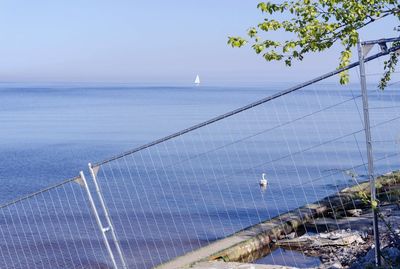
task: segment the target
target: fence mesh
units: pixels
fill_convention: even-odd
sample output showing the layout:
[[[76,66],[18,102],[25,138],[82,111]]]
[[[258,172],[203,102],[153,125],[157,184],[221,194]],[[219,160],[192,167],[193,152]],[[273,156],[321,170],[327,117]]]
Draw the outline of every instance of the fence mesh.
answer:
[[[89,209],[86,195],[82,186],[76,182],[80,178],[75,178],[48,189],[0,207],[0,268],[108,268],[108,258],[106,253],[96,225]]]
[[[367,178],[364,128],[359,84],[338,87],[337,83],[325,83],[314,84],[298,91],[154,146],[101,164],[97,176],[122,246],[128,264],[134,268],[150,268],[186,253],[197,249],[236,232],[307,204],[314,203],[345,188],[362,183]],[[371,123],[376,170],[376,176],[399,169],[399,130],[399,91],[396,85],[389,86],[384,92],[376,90],[376,84],[370,84]],[[305,262],[308,257],[292,253],[283,255],[281,251],[273,251],[268,262],[295,266]],[[332,210],[346,212],[348,205],[358,203],[353,200],[340,202],[338,208],[331,204]],[[259,183],[263,173],[267,174],[268,186],[260,188]],[[315,227],[304,228],[307,233],[315,232],[319,228]],[[335,214],[326,217],[336,221]]]
[[[105,223],[105,213],[109,213],[113,227],[129,268],[152,268],[185,254],[207,246],[259,223],[269,220],[276,226],[284,226],[288,218],[298,217],[306,224],[297,230],[294,236],[355,228],[348,215],[348,210],[360,207],[360,197],[337,195],[344,189],[362,185],[368,178],[360,85],[356,83],[338,88],[336,76],[332,83],[325,82],[315,83],[300,90],[251,108],[198,129],[177,136],[158,144],[96,164],[94,168],[102,196],[108,208],[105,212],[100,209],[100,219]],[[83,188],[75,178],[0,207],[0,268],[110,268],[111,263],[103,245],[101,234],[93,217]],[[400,169],[399,159],[400,149],[400,91],[397,72],[385,91],[377,90],[376,77],[382,76],[382,72],[368,74],[369,100],[376,177]],[[293,252],[277,247],[263,251],[258,257],[250,257],[248,261],[292,266],[318,265],[317,261],[305,255],[301,248]],[[284,229],[275,239],[290,238],[293,231]],[[378,189],[380,197],[390,198],[390,189]],[[371,237],[371,215],[368,215],[366,229],[367,236]],[[315,214],[315,208],[328,207],[321,214]],[[95,202],[99,207],[99,196],[95,196]],[[116,245],[111,243],[112,250],[116,252]],[[254,261],[266,254],[270,255],[260,260]],[[352,78],[358,78],[355,71]]]

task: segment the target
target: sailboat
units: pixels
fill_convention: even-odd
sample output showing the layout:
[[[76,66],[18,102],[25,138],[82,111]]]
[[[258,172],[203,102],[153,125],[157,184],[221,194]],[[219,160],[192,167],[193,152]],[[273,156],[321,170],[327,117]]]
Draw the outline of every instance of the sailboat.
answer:
[[[197,75],[194,82],[197,86],[200,85],[200,78],[198,74]]]

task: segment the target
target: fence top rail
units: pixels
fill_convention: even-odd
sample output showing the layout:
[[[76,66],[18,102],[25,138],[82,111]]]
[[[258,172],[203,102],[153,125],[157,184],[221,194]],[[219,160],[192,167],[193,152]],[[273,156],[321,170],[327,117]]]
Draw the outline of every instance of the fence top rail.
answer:
[[[65,180],[55,184],[48,187],[35,192],[29,194],[25,196],[20,197],[0,205],[0,209],[10,206],[19,202],[23,201],[40,194],[47,192],[51,190],[59,187],[73,181],[79,180],[82,177],[78,176],[73,178],[67,179]]]
[[[396,37],[394,38],[384,38],[376,40],[372,40],[366,41],[361,42],[361,45],[371,45],[375,44],[391,42],[395,42],[400,41],[400,37]]]
[[[359,65],[359,61],[358,61],[339,69],[332,71],[310,80],[274,94],[239,108],[218,116],[211,119],[195,125],[172,134],[127,151],[91,165],[92,168],[98,167],[102,165],[110,162],[124,157],[145,149],[190,132],[226,118],[247,110],[288,94],[325,79],[338,74],[342,72],[353,68]],[[387,50],[378,53],[368,57],[364,59],[364,62],[368,62],[380,57],[387,55],[400,49],[400,45],[394,46]]]

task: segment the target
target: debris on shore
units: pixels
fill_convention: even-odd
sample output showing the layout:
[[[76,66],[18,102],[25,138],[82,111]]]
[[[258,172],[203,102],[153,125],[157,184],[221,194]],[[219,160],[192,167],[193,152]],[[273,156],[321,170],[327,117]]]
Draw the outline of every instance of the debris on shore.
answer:
[[[373,216],[369,197],[370,183],[365,181],[361,183],[354,179],[357,184],[321,199],[254,225],[203,247],[171,260],[156,267],[157,269],[196,268],[200,265],[212,268],[224,268],[223,266],[243,268],[260,268],[260,264],[267,268],[281,268],[287,266],[309,268],[310,264],[288,264],[285,260],[282,265],[270,265],[266,258],[275,251],[283,249],[300,252],[301,256],[316,257],[321,261],[311,268],[373,268],[373,260],[369,258],[374,251],[372,223]],[[376,182],[377,199],[379,199],[379,225],[382,253],[388,257],[384,259],[384,268],[392,268],[387,264],[394,263],[396,259],[391,258],[396,252],[395,248],[399,248],[400,243],[398,228],[400,224],[400,171],[393,171],[384,175],[377,177]]]
[[[317,268],[349,268],[353,269],[370,268],[374,268],[374,249],[372,225],[372,213],[370,209],[358,210],[356,214],[335,220],[328,218],[319,218],[309,223],[306,227],[307,231],[315,229],[320,232],[314,234],[311,232],[299,237],[295,237],[288,235],[286,239],[277,241],[275,245],[286,249],[295,250],[300,252],[307,256],[316,257],[320,257],[321,265]],[[379,222],[380,235],[382,250],[382,261],[384,268],[399,268],[400,264],[400,252],[398,238],[400,238],[400,205],[396,203],[388,203],[380,206],[380,213],[383,220]]]

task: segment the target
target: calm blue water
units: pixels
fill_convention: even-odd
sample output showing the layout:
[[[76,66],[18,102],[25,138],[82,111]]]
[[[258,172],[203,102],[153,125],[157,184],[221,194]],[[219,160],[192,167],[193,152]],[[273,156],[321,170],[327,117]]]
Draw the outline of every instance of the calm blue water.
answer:
[[[357,85],[340,88],[334,84],[319,84],[149,149],[101,166],[98,178],[128,264],[133,268],[148,268],[251,225],[325,196],[354,183],[344,171],[353,167],[362,181],[365,173],[364,135],[360,118],[361,102]],[[87,162],[95,163],[119,153],[270,95],[291,85],[285,83],[247,87],[210,86],[194,87],[133,87],[41,86],[6,84],[0,85],[0,183],[0,203],[40,190],[51,184],[77,176],[82,169],[88,178]],[[110,265],[95,223],[88,207],[85,193],[80,185],[73,183],[39,196],[2,210],[2,232],[0,264],[4,267],[20,268],[33,263],[39,268],[47,267],[106,268]],[[372,125],[379,125],[373,132],[377,173],[398,169],[400,131],[398,122],[400,98],[398,87],[383,92],[371,91]],[[264,171],[271,182],[267,190],[259,190],[258,181]],[[20,252],[26,253],[21,259],[10,264],[9,257]],[[47,262],[35,261],[39,257]]]
[[[0,194],[2,202],[33,191],[65,178],[76,176],[79,171],[86,168],[89,161],[94,162],[179,130],[267,95],[285,86],[281,84],[269,89],[249,88],[204,87],[200,89],[193,87],[113,87],[101,88],[57,86],[44,87],[36,86],[31,87],[23,85],[19,86],[12,85],[0,86],[0,123],[1,127],[0,140],[0,180],[8,189]]]

